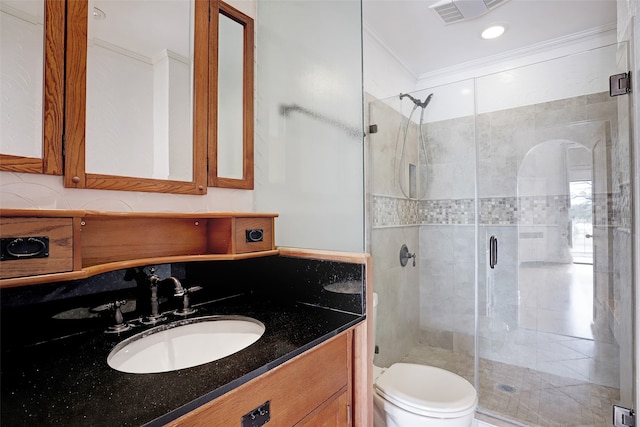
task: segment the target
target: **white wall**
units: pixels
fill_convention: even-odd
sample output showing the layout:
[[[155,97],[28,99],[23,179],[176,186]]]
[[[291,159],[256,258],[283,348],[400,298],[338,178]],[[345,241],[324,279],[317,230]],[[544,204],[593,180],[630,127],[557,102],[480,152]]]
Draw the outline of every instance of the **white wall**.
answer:
[[[364,20],[363,37],[363,68],[364,90],[373,96],[378,99],[383,99],[393,96],[398,95],[402,92],[414,92],[416,83],[416,76],[411,73],[389,49],[370,26]]]
[[[335,250],[362,251],[364,244],[364,230],[362,94],[362,64],[360,6],[358,2],[343,0],[330,2],[278,1],[259,2],[257,65],[258,69],[258,95],[256,113],[256,205],[259,211],[274,211],[280,214],[276,245]]]

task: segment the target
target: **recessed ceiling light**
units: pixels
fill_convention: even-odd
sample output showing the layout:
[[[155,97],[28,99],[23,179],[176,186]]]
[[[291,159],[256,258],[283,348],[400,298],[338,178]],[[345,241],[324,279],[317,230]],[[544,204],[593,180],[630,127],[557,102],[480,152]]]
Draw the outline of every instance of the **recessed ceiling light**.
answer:
[[[492,39],[496,38],[500,36],[504,33],[506,29],[504,25],[492,25],[483,31],[481,35],[483,39]]]

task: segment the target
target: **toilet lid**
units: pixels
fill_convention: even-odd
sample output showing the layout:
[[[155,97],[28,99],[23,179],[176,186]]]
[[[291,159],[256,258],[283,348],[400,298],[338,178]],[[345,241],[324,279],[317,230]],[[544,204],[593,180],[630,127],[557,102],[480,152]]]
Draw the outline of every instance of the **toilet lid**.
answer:
[[[409,410],[415,409],[416,413],[425,410],[435,412],[447,413],[464,411],[475,407],[477,403],[477,397],[475,389],[467,380],[451,372],[431,366],[403,363],[395,363],[375,380],[375,388],[391,401]]]

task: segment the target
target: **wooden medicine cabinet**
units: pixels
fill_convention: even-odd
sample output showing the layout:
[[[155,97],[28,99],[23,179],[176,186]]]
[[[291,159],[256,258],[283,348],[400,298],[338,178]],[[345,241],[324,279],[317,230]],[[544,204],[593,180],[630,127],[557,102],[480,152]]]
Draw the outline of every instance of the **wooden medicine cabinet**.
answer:
[[[210,110],[208,155],[209,159],[208,186],[245,189],[253,189],[254,184],[253,125],[254,120],[253,101],[254,79],[254,28],[252,19],[224,2],[217,2],[217,13],[213,14],[216,18],[210,35],[212,39],[210,45],[217,47],[211,58],[210,69],[210,104],[219,106],[214,110]]]
[[[220,0],[170,0],[159,2],[132,0],[126,2],[74,0],[43,0],[45,42],[41,53],[44,58],[42,79],[44,98],[42,109],[42,153],[31,156],[13,152],[4,141],[0,145],[0,170],[37,173],[64,174],[64,187],[190,194],[205,194],[208,186],[253,189],[253,20]],[[3,17],[21,14],[11,9],[12,0],[1,0]],[[24,101],[17,97],[11,100],[12,105],[23,105]],[[15,130],[18,139],[26,126]]]

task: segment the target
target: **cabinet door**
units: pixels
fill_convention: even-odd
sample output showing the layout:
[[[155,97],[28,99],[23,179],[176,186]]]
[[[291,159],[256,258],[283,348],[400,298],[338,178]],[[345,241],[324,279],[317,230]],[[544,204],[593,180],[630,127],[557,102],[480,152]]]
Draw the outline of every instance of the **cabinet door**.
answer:
[[[0,17],[2,34],[0,38],[0,63],[2,87],[0,101],[0,111],[3,111],[0,129],[0,170],[19,172],[61,175],[63,171],[62,149],[63,115],[65,1],[45,0],[25,2],[12,0],[0,0]]]
[[[348,403],[348,395],[347,391],[344,391],[331,398],[328,402],[327,401],[294,427],[347,427],[351,425],[349,417],[350,413]]]
[[[254,189],[254,146],[253,142],[254,126],[254,56],[254,22],[250,17],[222,1],[212,0],[212,26],[210,34],[210,45],[214,47],[210,65],[210,104],[219,107],[209,111],[208,153],[209,159],[208,186],[243,189]]]
[[[66,154],[64,183],[65,187],[191,194],[206,194],[206,155],[207,119],[208,107],[209,17],[209,0],[168,0],[157,2],[138,0],[119,1],[97,0],[90,3],[86,0],[67,0],[65,123]]]
[[[346,402],[351,374],[348,349],[353,341],[351,331],[346,331],[270,371],[200,407],[168,425],[185,427],[208,426],[239,426],[243,417],[248,416],[269,401],[270,417],[269,426],[291,427],[304,420],[311,412],[326,420],[333,420],[331,410],[339,411],[335,419],[346,418]],[[323,406],[325,402],[332,402],[327,408]],[[333,398],[345,394],[344,398]],[[322,407],[323,411],[314,412]]]

